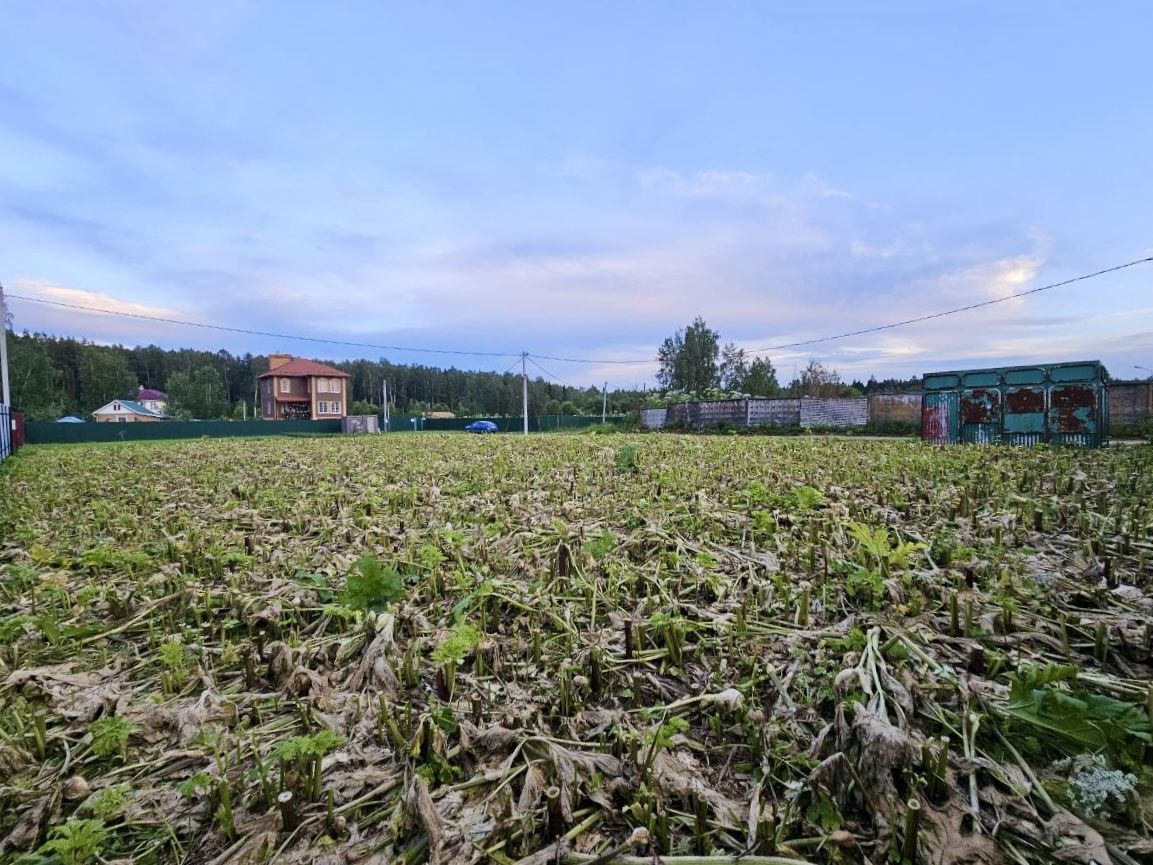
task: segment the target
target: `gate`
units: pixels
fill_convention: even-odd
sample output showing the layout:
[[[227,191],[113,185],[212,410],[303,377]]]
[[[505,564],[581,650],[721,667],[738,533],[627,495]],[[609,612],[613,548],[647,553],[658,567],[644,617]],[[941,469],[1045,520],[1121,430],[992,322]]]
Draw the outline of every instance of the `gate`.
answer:
[[[13,451],[13,415],[9,406],[0,403],[0,461],[2,461],[11,455]]]

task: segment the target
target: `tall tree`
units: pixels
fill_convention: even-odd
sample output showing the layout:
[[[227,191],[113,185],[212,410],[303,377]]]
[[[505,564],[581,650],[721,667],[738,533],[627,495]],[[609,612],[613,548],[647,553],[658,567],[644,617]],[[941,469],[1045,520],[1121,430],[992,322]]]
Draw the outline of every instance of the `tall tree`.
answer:
[[[718,365],[719,347],[719,333],[710,329],[705,321],[699,315],[688,327],[665,339],[658,349],[658,359],[660,366],[657,377],[663,388],[688,392],[701,392],[718,387],[720,377]]]
[[[51,356],[44,342],[38,338],[27,334],[16,336],[9,334],[9,362],[13,404],[27,419],[32,421],[55,420],[63,414],[66,399],[58,383],[58,374],[53,366]]]
[[[780,395],[781,388],[777,378],[776,370],[768,358],[755,358],[749,366],[739,390],[752,396],[773,397]]]
[[[191,373],[177,372],[170,375],[167,381],[169,410],[173,417],[207,419],[216,418],[226,415],[230,409],[222,376],[215,366],[203,365],[195,368]]]
[[[799,390],[801,395],[811,397],[834,397],[840,395],[843,389],[839,373],[835,370],[827,370],[819,360],[812,358],[794,385]]]
[[[79,352],[78,365],[80,406],[83,412],[90,413],[113,399],[132,399],[136,397],[137,379],[129,364],[125,350],[118,346],[114,347],[83,344]]]
[[[724,346],[721,352],[721,358],[719,372],[722,388],[731,391],[746,391],[745,383],[749,370],[749,366],[744,349],[737,347],[735,343],[730,342]]]

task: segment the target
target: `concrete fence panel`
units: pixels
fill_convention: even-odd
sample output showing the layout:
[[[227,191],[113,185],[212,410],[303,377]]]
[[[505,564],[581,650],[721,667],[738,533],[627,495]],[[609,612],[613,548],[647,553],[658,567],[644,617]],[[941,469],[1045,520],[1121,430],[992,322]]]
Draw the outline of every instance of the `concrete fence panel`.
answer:
[[[1153,382],[1145,381],[1133,381],[1129,382],[1111,382],[1108,386],[1109,408],[1109,425],[1139,425],[1153,418]]]
[[[918,393],[892,394],[885,393],[869,394],[868,401],[868,422],[873,424],[884,423],[906,423],[920,426],[921,420],[922,395]]]
[[[642,410],[641,415],[642,426],[647,429],[660,429],[665,426],[668,413],[668,408],[648,408]]]
[[[798,426],[800,422],[800,399],[784,398],[786,399],[749,399],[749,426],[771,425],[784,426]]]
[[[869,420],[869,400],[863,398],[824,398],[802,399],[800,409],[800,423],[801,427],[816,426],[866,426]]]

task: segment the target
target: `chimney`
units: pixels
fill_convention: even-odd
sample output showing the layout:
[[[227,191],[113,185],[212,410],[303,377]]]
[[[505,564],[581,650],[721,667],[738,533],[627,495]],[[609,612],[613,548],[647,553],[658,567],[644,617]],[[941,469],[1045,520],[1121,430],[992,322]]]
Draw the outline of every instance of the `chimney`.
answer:
[[[289,363],[292,359],[291,355],[281,354],[269,354],[269,371],[273,371]]]

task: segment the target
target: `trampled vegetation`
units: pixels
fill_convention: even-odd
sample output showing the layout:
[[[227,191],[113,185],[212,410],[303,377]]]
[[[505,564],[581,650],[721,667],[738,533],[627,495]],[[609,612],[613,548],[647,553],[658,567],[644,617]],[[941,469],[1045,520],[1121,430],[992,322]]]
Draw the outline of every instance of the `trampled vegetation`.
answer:
[[[28,450],[6,466],[0,489],[0,862],[274,862],[652,862],[652,854],[767,862],[1135,862],[1149,859],[1153,525],[1153,450],[937,449],[911,442],[649,436],[468,437],[433,434],[332,440],[288,439]]]

